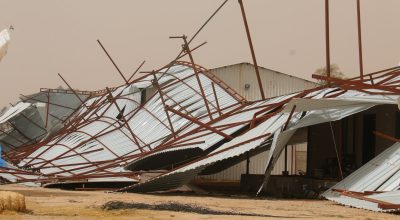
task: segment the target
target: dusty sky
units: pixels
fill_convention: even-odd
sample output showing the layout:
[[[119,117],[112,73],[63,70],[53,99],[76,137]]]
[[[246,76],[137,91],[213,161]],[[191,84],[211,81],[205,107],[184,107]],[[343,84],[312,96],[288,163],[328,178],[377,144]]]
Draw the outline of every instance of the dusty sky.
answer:
[[[189,38],[224,0],[120,0],[116,1],[92,0],[79,1],[75,0],[39,0],[33,1],[11,0],[0,0],[0,30],[13,25],[15,29],[7,56],[0,62],[0,107],[17,100],[18,94],[26,94],[37,92],[41,87],[54,88],[63,84],[56,74],[60,72],[74,88],[87,90],[102,89],[106,86],[114,86],[123,82],[118,74],[98,45],[95,39],[100,39],[124,73],[129,76],[142,61],[146,60],[143,70],[156,69],[171,60],[179,50],[181,41],[168,39],[172,35],[188,34]],[[309,79],[316,68],[323,66],[325,61],[324,26],[324,0],[244,0],[259,65],[290,74]],[[370,72],[398,65],[400,60],[400,21],[398,12],[400,8],[400,0],[361,0],[365,71]],[[210,68],[241,62],[252,62],[237,0],[230,0],[215,18],[197,38],[193,45],[206,41],[209,43],[194,54],[195,61],[205,67]],[[358,60],[356,26],[356,0],[331,0],[331,51],[332,63],[337,63],[348,77],[358,74]]]

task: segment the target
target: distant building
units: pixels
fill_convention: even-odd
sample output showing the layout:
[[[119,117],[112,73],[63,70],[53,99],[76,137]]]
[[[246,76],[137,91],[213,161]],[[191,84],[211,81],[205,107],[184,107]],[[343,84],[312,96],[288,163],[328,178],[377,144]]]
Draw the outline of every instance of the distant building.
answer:
[[[249,63],[237,63],[239,64],[234,64],[211,69],[210,71],[222,80],[237,92],[248,100],[260,100],[261,98],[254,66]],[[308,80],[262,67],[259,67],[260,75],[262,82],[265,97],[274,97],[288,94],[316,87],[316,83]]]

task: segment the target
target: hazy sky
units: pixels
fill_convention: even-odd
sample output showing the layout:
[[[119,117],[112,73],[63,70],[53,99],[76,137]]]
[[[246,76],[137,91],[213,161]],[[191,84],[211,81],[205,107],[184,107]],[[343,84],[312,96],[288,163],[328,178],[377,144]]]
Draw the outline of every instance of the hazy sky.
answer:
[[[34,1],[10,0],[0,0],[0,30],[13,25],[15,29],[7,56],[0,62],[0,107],[16,100],[19,94],[27,94],[39,91],[40,87],[53,88],[63,84],[56,74],[60,72],[75,89],[89,90],[102,89],[106,86],[115,86],[123,82],[118,74],[95,40],[99,38],[125,74],[130,75],[142,61],[146,60],[143,70],[157,69],[170,61],[179,51],[181,41],[168,39],[169,36],[186,34],[190,37],[197,29],[224,0],[215,0],[100,0],[38,0]],[[244,0],[259,65],[290,74],[309,79],[316,68],[325,65],[324,20],[324,0]],[[361,0],[365,71],[370,72],[398,65],[400,58],[400,0]],[[193,46],[207,40],[207,45],[194,53],[195,62],[207,68],[211,68],[241,62],[251,62],[251,57],[237,0],[230,0],[227,4],[197,38]],[[332,63],[337,63],[348,77],[358,74],[358,62],[356,20],[356,0],[331,0],[331,51]]]

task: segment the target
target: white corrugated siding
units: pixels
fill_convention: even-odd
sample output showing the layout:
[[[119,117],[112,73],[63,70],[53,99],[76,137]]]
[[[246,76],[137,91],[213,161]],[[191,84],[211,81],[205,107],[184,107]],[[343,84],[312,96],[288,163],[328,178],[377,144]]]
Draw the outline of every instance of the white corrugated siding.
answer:
[[[232,88],[248,100],[259,100],[261,96],[259,91],[257,78],[255,73],[254,66],[248,63],[241,63],[238,64],[212,69],[211,72],[221,79]],[[259,69],[262,81],[264,93],[267,98],[288,94],[316,87],[316,83],[275,71],[260,67]],[[245,83],[250,85],[250,89],[245,89]]]

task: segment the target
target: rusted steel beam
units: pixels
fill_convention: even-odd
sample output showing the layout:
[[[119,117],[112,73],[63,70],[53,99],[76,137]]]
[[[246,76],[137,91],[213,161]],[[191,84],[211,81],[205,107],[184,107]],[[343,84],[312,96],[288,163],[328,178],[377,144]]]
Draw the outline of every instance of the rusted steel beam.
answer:
[[[171,131],[174,138],[176,138],[177,137],[175,132],[174,129],[172,122],[170,118],[170,116],[167,110],[167,106],[165,102],[164,95],[163,97],[163,92],[162,92],[158,83],[158,80],[154,72],[153,73],[153,78],[154,76],[153,84],[156,88],[158,92],[164,108],[167,118],[170,128]]]
[[[62,80],[69,88],[78,99],[81,103],[85,103],[84,102],[77,93],[69,84],[62,76],[59,72],[58,75]]]
[[[117,103],[114,99],[114,98],[111,92],[107,86],[106,88],[110,98],[110,101],[116,106],[122,117],[128,130],[131,134],[134,139],[137,146],[140,150],[142,152],[144,151],[138,141],[136,137],[136,136],[133,131],[130,127],[128,122],[125,117]]]
[[[284,131],[286,130],[291,119],[296,108],[296,106],[295,104],[292,108],[288,118],[283,128],[283,132]]]
[[[206,44],[208,43],[206,41],[204,42],[199,45],[195,47],[191,48],[191,52],[195,51],[196,50]],[[178,56],[176,60],[174,61],[179,62],[178,60],[186,56],[187,54],[188,56],[187,52],[183,52],[180,56]]]
[[[244,7],[243,2],[242,0],[239,0],[239,2],[241,9],[243,20],[245,27],[248,41],[251,52],[252,57],[254,66],[255,66],[255,70],[259,87],[260,93],[263,100],[266,98],[264,92],[260,74],[259,71],[259,69],[256,58],[250,32],[248,24]]]
[[[50,93],[48,92],[47,94],[46,113],[45,128],[48,129],[48,123],[49,109],[50,103],[49,105],[50,101]]]
[[[194,76],[195,76],[195,74],[187,76],[181,79],[176,76],[173,74],[167,73],[163,73],[163,75],[167,75],[170,76],[176,80],[176,82],[172,82],[164,86],[160,86],[159,84],[161,90],[164,90],[172,86],[180,83],[186,86],[201,97],[202,97],[202,94],[197,90],[188,84],[185,80],[190,78]],[[207,103],[212,107],[215,109],[217,108],[210,100],[206,99]],[[202,99],[204,100],[203,97]]]
[[[130,82],[128,81],[132,81],[131,80],[134,76],[145,63],[147,61],[144,60],[138,67],[134,72],[129,78],[127,81]]]
[[[171,108],[168,106],[166,106],[166,109],[171,112],[180,116],[208,130],[210,130],[220,135],[229,140],[233,139],[232,138],[232,137],[206,124],[199,121],[195,118],[193,118],[184,114],[180,112],[175,110],[176,109]]]
[[[192,67],[195,73],[196,80],[197,80],[200,91],[203,99],[209,116],[211,121],[213,118],[210,109],[209,104],[208,106],[207,98],[205,93],[199,76],[199,72],[196,66],[188,43],[187,38],[184,34],[182,37],[184,42],[184,49],[188,54],[190,60],[192,64]]]
[[[361,19],[360,4],[360,0],[357,0],[357,17],[358,41],[358,45],[359,59],[359,63],[360,77],[362,81],[364,77],[363,68],[363,64],[362,47],[362,38],[361,23]]]
[[[191,38],[188,43],[189,45],[195,38],[204,28],[211,20],[222,8],[227,2],[229,0],[225,0],[213,13],[203,24],[196,32]],[[165,68],[167,68],[167,69],[166,73],[172,65],[179,59],[186,55],[184,50],[180,50],[179,54],[177,55],[175,59],[174,59],[168,64],[163,67],[160,68],[156,71],[154,72],[158,72],[161,70]],[[191,51],[193,51],[201,46],[205,44],[206,43],[202,43],[202,44],[192,49]],[[140,77],[143,78],[148,76],[143,76],[145,77]]]
[[[384,209],[400,209],[400,204],[388,204],[385,202],[379,202],[378,205],[379,208]]]
[[[192,37],[189,41],[188,43],[190,44],[201,31],[211,20],[221,9],[228,1],[229,0],[225,0],[213,13],[203,24]]]
[[[125,84],[128,84],[129,83],[125,76],[124,75],[118,67],[114,61],[105,48],[100,41],[101,40],[97,40],[98,43],[106,54],[107,56],[110,60],[114,66],[117,70],[118,72],[125,82]]]
[[[327,77],[319,75],[313,74],[312,77],[316,79],[328,80],[331,82],[335,83],[336,85],[345,89],[352,89],[356,90],[369,89],[375,89],[390,92],[394,94],[400,94],[400,89],[398,89],[392,86],[374,85],[364,83],[360,81],[356,81],[346,80],[330,77]],[[370,93],[367,91],[362,91],[368,93]]]
[[[218,85],[238,101],[238,102],[243,103],[247,102],[247,100],[230,87],[222,80],[205,68],[195,63],[195,67],[199,70],[201,70],[201,73],[208,77],[215,83]],[[163,77],[162,76],[168,72],[169,68],[175,65],[183,65],[189,67],[193,69],[193,66],[191,62],[181,61],[173,61],[163,67],[158,69],[153,72],[157,73],[166,68],[168,69],[164,71],[163,70],[161,77],[159,77],[159,79]],[[141,73],[147,73],[147,74],[131,82],[137,82],[144,79],[151,75],[153,71],[147,71],[141,71]],[[169,75],[173,76],[173,73]],[[200,93],[196,90],[199,95]],[[163,89],[166,87],[162,87]],[[193,49],[190,50],[193,51]]]
[[[342,192],[338,191],[341,195],[349,197],[374,203],[378,204],[378,207],[383,209],[387,209],[400,208],[400,204],[395,204],[391,203],[376,199],[366,197],[366,195],[362,193],[350,191],[343,190]]]
[[[391,136],[378,131],[373,131],[373,134],[376,136],[389,140],[395,142],[400,142],[400,139],[396,138]]]
[[[329,18],[329,0],[325,0],[325,34],[326,40],[325,38],[326,50],[326,65],[327,77],[328,86],[330,86],[330,82],[329,80],[331,76],[331,72],[330,55],[330,37]]]
[[[364,77],[369,76],[367,77],[371,76],[372,77],[379,74],[384,74],[380,77],[387,75],[385,74],[390,74],[391,72],[395,72],[400,70],[400,66],[395,66],[395,67],[384,69],[379,71],[371,72],[373,73],[364,74]],[[354,77],[347,80],[355,80],[360,79],[360,76],[356,76],[358,77]],[[366,80],[365,78],[364,81]]]

